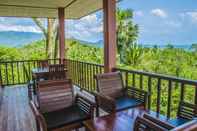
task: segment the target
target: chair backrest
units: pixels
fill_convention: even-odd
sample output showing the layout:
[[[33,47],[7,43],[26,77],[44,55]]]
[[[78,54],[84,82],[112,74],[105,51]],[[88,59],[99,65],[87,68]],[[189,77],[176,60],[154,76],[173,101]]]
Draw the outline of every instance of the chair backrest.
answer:
[[[52,64],[54,65],[49,65],[49,74],[48,79],[52,80],[61,79],[66,79],[66,75],[65,68],[64,64]]]
[[[134,131],[166,131],[168,130],[151,121],[147,119],[140,116],[137,116],[137,117],[134,124]]]
[[[45,120],[38,110],[33,101],[30,101],[30,107],[32,111],[35,118],[37,130],[40,131],[47,131],[47,126]]]
[[[179,105],[177,116],[183,118],[190,120],[191,120],[195,117],[197,117],[197,105],[190,103],[182,101],[181,101]]]
[[[121,73],[119,72],[110,72],[112,73],[107,73],[99,74],[95,76],[97,81],[97,91],[102,94],[107,96],[114,97],[112,98],[117,97],[124,95],[123,94],[123,89],[124,87]]]
[[[42,113],[47,112],[49,112],[65,108],[71,106],[73,103],[73,91],[72,84],[71,80],[67,79],[63,80],[52,80],[40,81],[38,82],[38,86],[37,90],[38,98],[39,108]]]
[[[48,60],[42,60],[38,61],[38,67],[43,68],[50,66],[49,65],[49,64]]]
[[[158,118],[156,118],[152,116],[149,114],[145,113],[143,116],[144,118],[153,122],[154,123],[158,124],[158,125],[167,129],[170,130],[176,127],[164,121],[162,121]]]

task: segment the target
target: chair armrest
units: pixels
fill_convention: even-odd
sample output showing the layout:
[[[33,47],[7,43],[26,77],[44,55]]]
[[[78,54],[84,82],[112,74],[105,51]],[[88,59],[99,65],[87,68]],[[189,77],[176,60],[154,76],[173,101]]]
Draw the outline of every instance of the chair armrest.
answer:
[[[143,102],[145,107],[146,107],[147,97],[148,99],[148,93],[146,91],[132,87],[127,87],[125,91],[126,91],[126,95],[128,95],[128,97],[131,97],[139,100]]]
[[[115,100],[110,97],[102,95],[101,93],[95,93],[96,100],[97,106],[109,113],[112,113],[116,111],[116,107]]]
[[[174,127],[174,126],[164,121],[161,121],[161,120],[151,116],[145,113],[143,116],[145,118],[153,122],[154,123],[158,124],[158,125],[167,129],[170,130],[176,127]]]
[[[75,104],[77,104],[78,105],[80,109],[87,113],[90,117],[91,118],[95,117],[94,116],[94,113],[95,103],[91,102],[91,101],[84,97],[79,95],[79,94],[76,95]]]
[[[177,127],[171,130],[174,131],[196,131],[197,129],[197,120],[191,120],[193,121],[188,122]]]

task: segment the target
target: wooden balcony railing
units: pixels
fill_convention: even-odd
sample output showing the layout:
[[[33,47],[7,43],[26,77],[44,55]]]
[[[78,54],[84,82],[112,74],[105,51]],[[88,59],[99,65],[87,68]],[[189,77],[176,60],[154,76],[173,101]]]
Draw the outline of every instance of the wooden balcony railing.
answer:
[[[73,83],[81,88],[82,89],[91,92],[96,90],[96,80],[94,78],[95,75],[98,74],[105,72],[104,71],[104,66],[102,65],[96,64],[85,62],[78,61],[74,60],[70,60],[68,59],[66,60],[68,71],[69,77],[72,79]]]
[[[147,108],[155,111],[158,113],[165,114],[168,118],[176,116],[177,108],[178,110],[178,105],[180,101],[188,101],[197,104],[197,81],[184,79],[170,76],[140,71],[129,70],[117,68],[113,70],[122,72],[124,82],[127,87],[135,87],[147,91],[149,95],[148,94]],[[64,61],[67,67],[69,76],[72,80],[74,84],[80,87],[82,89],[91,92],[96,90],[96,82],[94,78],[94,75],[104,72],[104,65],[95,64],[84,62],[73,60],[65,59]],[[24,69],[24,65],[31,76],[31,69],[38,67],[38,60],[27,60],[25,61],[14,61],[0,62],[0,77],[2,80],[3,85],[25,84],[27,80]],[[58,59],[50,59],[49,62],[52,63],[58,63],[61,61]]]
[[[26,69],[28,72],[30,76],[32,76],[31,73],[33,72],[31,72],[33,68],[37,68],[40,60],[25,60],[21,61],[6,61],[0,62],[0,77],[3,85],[11,85],[24,84],[28,81],[27,80],[25,73],[24,67],[26,67]],[[61,61],[58,59],[49,59],[49,63],[58,63]]]
[[[193,80],[184,79],[166,75],[152,73],[140,71],[122,69],[118,68],[115,68],[114,71],[118,71],[122,72],[124,80],[125,85],[128,87],[135,87],[141,89],[142,89],[148,92],[148,101],[147,108],[155,111],[158,113],[165,114],[168,118],[177,116],[175,115],[177,111],[179,102],[182,101],[186,101],[197,104],[197,81]]]

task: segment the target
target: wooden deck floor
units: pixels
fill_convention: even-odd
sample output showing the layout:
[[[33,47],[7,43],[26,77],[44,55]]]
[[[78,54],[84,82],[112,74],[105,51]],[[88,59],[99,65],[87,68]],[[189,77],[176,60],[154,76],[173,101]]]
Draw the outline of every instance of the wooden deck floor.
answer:
[[[27,89],[25,85],[21,85],[19,86],[15,86],[5,87],[4,90],[3,99],[2,104],[0,108],[0,131],[36,131],[36,127],[34,118],[31,110],[29,106],[27,93]]]
[[[27,86],[25,85],[16,85],[14,86],[8,86],[4,88],[2,104],[0,106],[0,131],[36,131],[36,127],[35,120],[33,114],[29,105],[28,95],[27,90]],[[82,93],[85,95],[83,96],[90,97],[90,99],[92,99],[91,96],[87,95],[87,93]],[[78,130],[81,131],[85,131],[84,127]],[[75,92],[77,92],[80,90],[76,88]]]

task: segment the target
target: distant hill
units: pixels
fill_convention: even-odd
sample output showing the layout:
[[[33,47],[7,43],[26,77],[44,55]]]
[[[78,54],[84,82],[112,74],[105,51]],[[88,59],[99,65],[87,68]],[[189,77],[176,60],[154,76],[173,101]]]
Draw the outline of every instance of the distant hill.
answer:
[[[69,40],[73,40],[77,41],[82,44],[95,46],[98,47],[103,47],[103,40],[95,41],[97,42],[92,42],[80,40],[74,38],[70,38]]]
[[[0,45],[11,47],[19,47],[33,42],[34,41],[40,40],[44,37],[43,36],[40,32],[40,35],[39,33],[27,32],[18,32],[12,31],[9,31],[5,32],[0,32]]]

